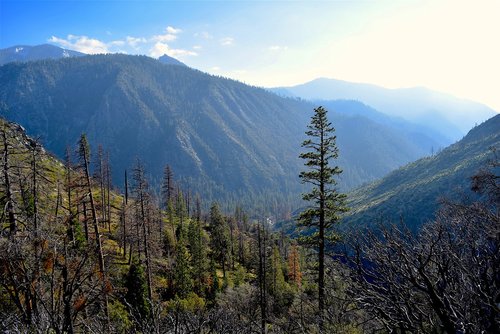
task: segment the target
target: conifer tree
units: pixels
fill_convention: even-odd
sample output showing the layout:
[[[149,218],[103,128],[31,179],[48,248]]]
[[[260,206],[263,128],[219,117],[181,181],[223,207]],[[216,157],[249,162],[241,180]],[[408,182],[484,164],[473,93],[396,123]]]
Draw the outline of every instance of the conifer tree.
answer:
[[[135,318],[142,320],[148,319],[150,314],[150,305],[148,301],[148,288],[143,268],[140,264],[132,263],[125,278],[125,286],[127,290],[125,296],[125,300],[131,309],[131,311]]]
[[[203,291],[203,280],[205,275],[207,264],[206,251],[206,247],[200,220],[196,218],[191,220],[188,229],[188,237],[190,249],[191,257],[191,265],[193,269],[193,276],[195,292],[199,294]]]
[[[280,294],[284,291],[285,287],[285,281],[283,271],[283,262],[279,252],[278,248],[275,244],[272,248],[272,253],[269,259],[269,267],[271,272],[269,286],[270,293],[276,296]]]
[[[338,150],[333,128],[327,117],[327,110],[320,106],[314,109],[314,114],[308,127],[306,134],[309,138],[302,143],[302,147],[307,148],[307,152],[300,154],[300,158],[304,159],[307,170],[300,173],[301,182],[312,185],[311,191],[303,195],[304,200],[310,202],[309,207],[301,213],[298,222],[299,226],[307,227],[314,233],[306,239],[308,245],[317,250],[318,254],[318,302],[320,331],[323,331],[323,321],[325,305],[325,250],[329,241],[335,241],[336,236],[331,227],[340,221],[340,214],[346,211],[345,200],[346,196],[338,192],[335,187],[337,183],[335,178],[343,172],[340,168],[332,163],[338,158]]]
[[[193,285],[189,265],[189,253],[187,248],[185,244],[185,240],[181,237],[176,247],[176,261],[174,271],[174,283],[175,293],[177,297],[182,298],[186,298],[187,296],[192,290]]]
[[[214,259],[219,260],[223,271],[223,277],[226,278],[226,263],[228,255],[229,239],[229,235],[225,220],[220,211],[218,204],[214,203],[211,208],[210,213],[211,244],[212,252]]]
[[[289,282],[293,284],[298,287],[300,287],[302,278],[302,275],[300,267],[300,259],[297,245],[295,243],[291,248],[288,259],[288,276]]]
[[[174,179],[173,172],[170,166],[166,165],[164,172],[162,186],[163,205],[165,206],[165,209],[168,208],[169,202],[173,201],[174,189]]]

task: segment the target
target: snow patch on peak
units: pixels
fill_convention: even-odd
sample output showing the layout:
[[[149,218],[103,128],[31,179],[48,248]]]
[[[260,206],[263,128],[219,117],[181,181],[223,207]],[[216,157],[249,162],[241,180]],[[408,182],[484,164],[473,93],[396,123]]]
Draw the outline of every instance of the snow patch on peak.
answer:
[[[63,51],[62,55],[65,59],[66,58],[70,57],[70,55],[67,50],[63,49]]]
[[[24,49],[23,47],[16,47],[15,50],[16,53],[18,53]]]

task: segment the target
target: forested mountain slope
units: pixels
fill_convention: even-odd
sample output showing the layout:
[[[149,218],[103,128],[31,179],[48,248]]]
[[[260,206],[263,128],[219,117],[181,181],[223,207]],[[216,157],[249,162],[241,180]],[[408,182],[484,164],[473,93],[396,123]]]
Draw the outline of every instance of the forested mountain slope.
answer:
[[[146,164],[153,179],[158,180],[166,164],[171,166],[175,174],[191,189],[200,193],[207,199],[225,198],[240,201],[252,197],[268,204],[272,202],[262,194],[274,194],[273,198],[300,198],[301,187],[297,176],[303,165],[298,157],[305,130],[314,105],[308,102],[279,97],[263,89],[248,86],[239,82],[209,75],[187,67],[166,65],[149,57],[120,55],[97,55],[83,57],[8,64],[0,67],[0,115],[24,126],[30,135],[38,136],[48,149],[63,157],[67,145],[73,145],[82,133],[86,133],[92,146],[102,144],[105,150],[109,150],[115,184],[122,184],[123,170],[132,166],[136,158],[142,159]],[[406,134],[362,116],[332,113],[330,118],[339,135],[340,164],[346,171],[340,185],[345,190],[384,175],[388,172],[423,155],[422,149],[418,148]]]
[[[355,228],[356,224],[366,224],[384,222],[396,222],[401,218],[414,229],[433,218],[439,206],[440,199],[459,200],[472,195],[470,191],[470,178],[482,168],[486,168],[488,164],[494,157],[494,151],[500,149],[500,114],[474,128],[461,140],[433,156],[424,158],[394,171],[384,178],[369,185],[360,188],[349,194],[349,204],[352,209],[349,216],[345,219],[347,224]]]

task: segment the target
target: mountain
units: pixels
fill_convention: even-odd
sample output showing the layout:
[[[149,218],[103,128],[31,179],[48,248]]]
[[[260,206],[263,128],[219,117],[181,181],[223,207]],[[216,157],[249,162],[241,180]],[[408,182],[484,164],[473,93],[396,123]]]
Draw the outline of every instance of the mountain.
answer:
[[[55,59],[71,57],[78,57],[86,55],[76,51],[68,50],[55,46],[48,44],[44,44],[42,45],[33,46],[21,45],[14,46],[4,49],[0,49],[0,65],[2,65],[11,62],[23,62],[46,59]]]
[[[294,186],[296,194],[298,186],[291,178],[291,173],[298,175],[298,149],[307,118],[305,111],[310,106],[279,98],[261,89],[251,88],[235,81],[218,79],[183,66],[166,66],[148,56],[100,55],[27,63],[11,63],[0,67],[0,115],[23,125],[31,135],[40,136],[46,147],[62,157],[67,145],[74,145],[81,133],[86,132],[92,147],[102,144],[105,149],[109,149],[116,183],[122,184],[123,169],[134,166],[136,158],[143,160],[153,178],[158,180],[165,165],[170,164],[176,176],[190,182],[193,188],[207,190],[209,197],[220,197],[226,192],[236,193],[240,196],[264,189],[281,189],[284,193]]]
[[[415,149],[420,151],[419,155],[423,156],[431,154],[436,151],[449,145],[449,140],[437,131],[430,129],[426,127],[406,120],[400,117],[386,115],[363,103],[355,100],[313,100],[314,105],[321,105],[325,107],[329,110],[339,114],[350,116],[360,116],[371,120],[392,131],[405,138],[415,146]]]
[[[159,57],[158,60],[162,63],[168,65],[173,65],[186,66],[185,64],[176,59],[165,54],[164,55]]]
[[[265,205],[281,205],[289,199],[298,201],[303,188],[298,179],[299,171],[303,169],[303,163],[298,157],[314,105],[309,102],[279,97],[261,88],[251,87],[239,82],[209,75],[185,66],[166,66],[154,59],[143,56],[111,55],[90,56],[22,63],[10,63],[0,67],[0,115],[24,126],[30,135],[40,137],[45,146],[59,157],[63,157],[67,145],[73,146],[81,133],[86,133],[92,146],[96,148],[99,143],[109,150],[115,184],[122,184],[123,170],[134,165],[136,158],[143,160],[153,180],[159,181],[165,164],[170,164],[177,178],[194,191],[202,193],[205,199],[222,199],[240,201],[250,198]],[[341,185],[344,190],[378,178],[399,167],[424,155],[423,151],[405,134],[398,130],[378,123],[361,115],[350,115],[332,112],[329,117],[337,130],[340,159],[339,163],[344,170]],[[277,197],[282,200],[270,200]]]
[[[489,161],[495,157],[492,151],[500,149],[500,115],[497,115],[474,128],[461,140],[433,156],[424,158],[410,164],[392,172],[380,180],[356,190],[349,194],[349,205],[352,209],[346,220],[346,225],[355,227],[359,224],[366,224],[384,221],[396,222],[402,217],[409,226],[416,229],[428,220],[433,219],[439,204],[440,199],[458,200],[472,195],[469,190],[471,177],[482,168],[487,167]]]
[[[320,78],[303,84],[291,87],[281,87],[272,90],[284,96],[300,97],[305,99],[314,100],[320,99],[325,100],[348,99],[358,100],[369,105],[379,111],[392,116],[397,116],[434,130],[447,137],[450,143],[459,139],[470,129],[477,124],[497,114],[494,110],[482,104],[468,100],[456,98],[450,95],[434,91],[421,87],[401,89],[387,89],[375,85],[359,83],[353,83],[334,79]]]

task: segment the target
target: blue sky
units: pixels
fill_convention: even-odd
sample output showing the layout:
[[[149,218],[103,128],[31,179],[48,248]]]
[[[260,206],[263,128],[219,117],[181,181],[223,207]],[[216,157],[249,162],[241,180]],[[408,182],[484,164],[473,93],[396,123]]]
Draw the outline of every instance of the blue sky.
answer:
[[[166,53],[202,71],[233,78],[257,86],[281,86],[299,84],[321,76],[359,82],[367,82],[391,88],[423,86],[482,102],[500,111],[500,61],[500,1],[492,0],[464,1],[460,0],[334,1],[97,1],[10,1],[0,0],[0,48],[21,44],[31,45],[48,43],[88,53],[114,53],[144,54],[154,57]]]

